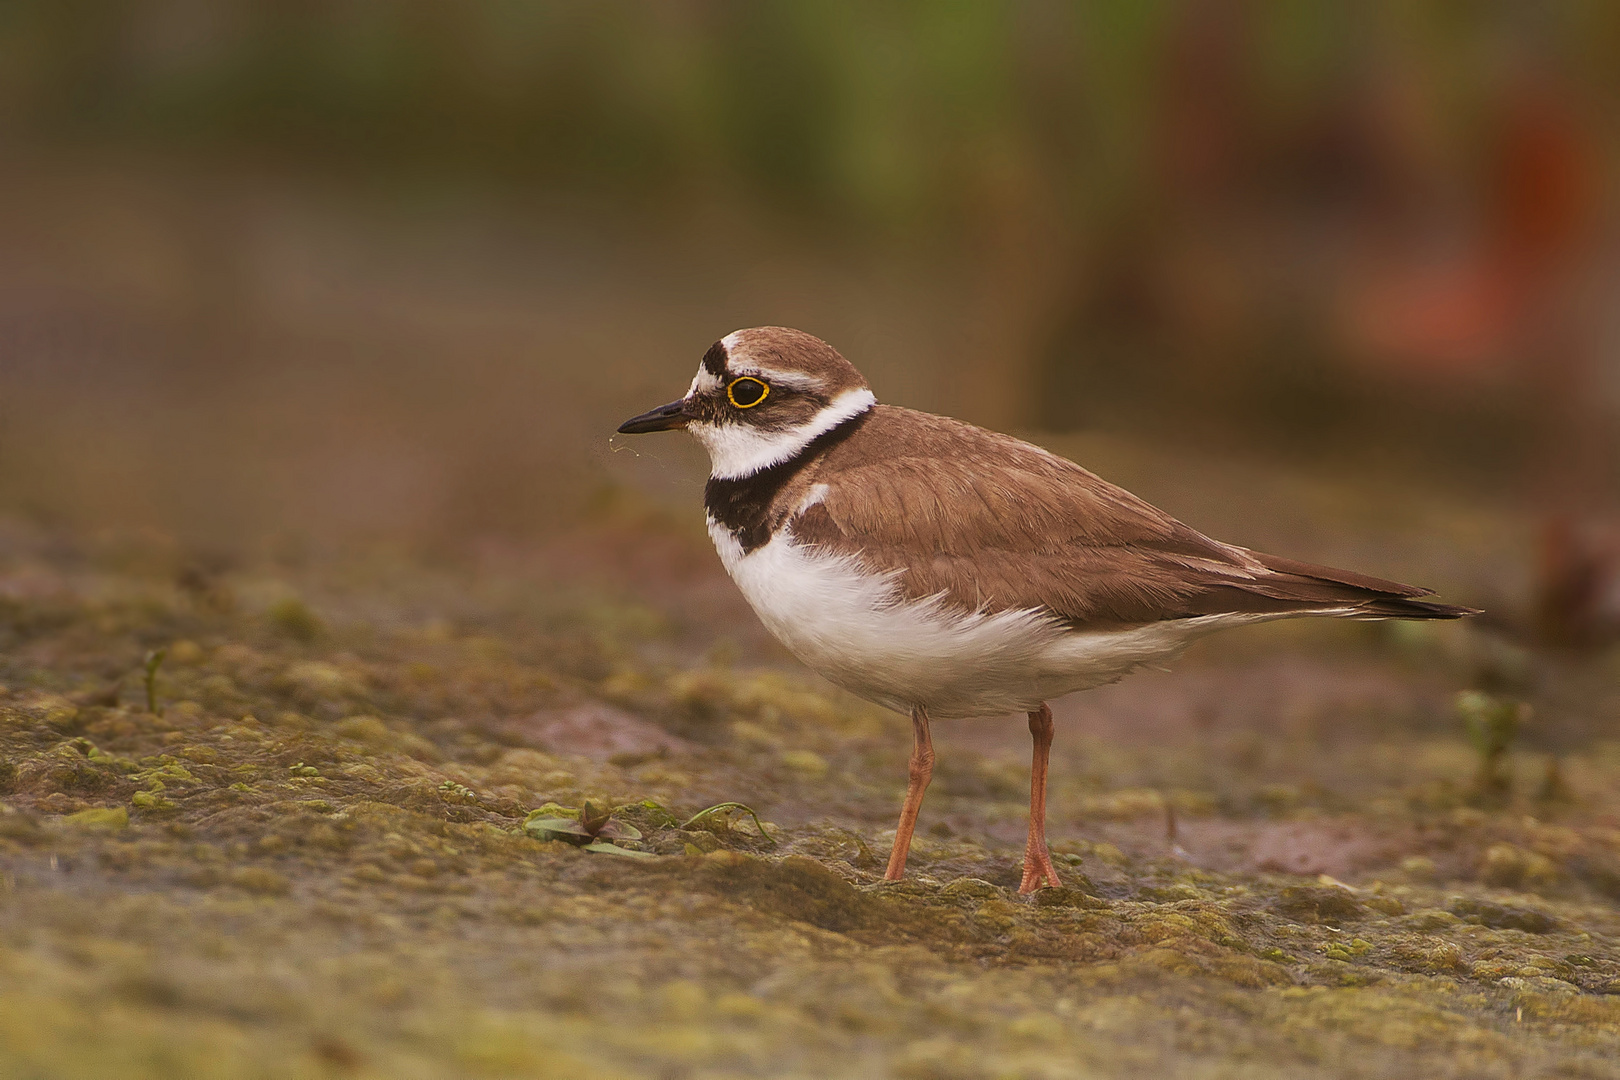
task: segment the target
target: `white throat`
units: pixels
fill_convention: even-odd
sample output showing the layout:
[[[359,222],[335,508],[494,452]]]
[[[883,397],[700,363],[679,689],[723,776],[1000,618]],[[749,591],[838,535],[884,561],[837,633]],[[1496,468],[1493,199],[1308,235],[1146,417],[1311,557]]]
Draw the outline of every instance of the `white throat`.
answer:
[[[688,425],[688,429],[707,451],[711,459],[711,477],[718,479],[740,479],[791,459],[815,439],[845,421],[873,407],[877,403],[870,390],[862,388],[844,392],[830,402],[807,422],[794,428],[780,431],[761,431],[747,425],[694,423]]]

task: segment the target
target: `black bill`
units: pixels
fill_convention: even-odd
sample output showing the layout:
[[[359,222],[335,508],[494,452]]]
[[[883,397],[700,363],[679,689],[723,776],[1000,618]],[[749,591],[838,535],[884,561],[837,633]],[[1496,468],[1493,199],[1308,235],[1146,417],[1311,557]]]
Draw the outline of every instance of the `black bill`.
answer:
[[[690,419],[685,410],[685,400],[681,399],[667,404],[632,418],[619,426],[617,430],[621,434],[643,433],[684,428]]]

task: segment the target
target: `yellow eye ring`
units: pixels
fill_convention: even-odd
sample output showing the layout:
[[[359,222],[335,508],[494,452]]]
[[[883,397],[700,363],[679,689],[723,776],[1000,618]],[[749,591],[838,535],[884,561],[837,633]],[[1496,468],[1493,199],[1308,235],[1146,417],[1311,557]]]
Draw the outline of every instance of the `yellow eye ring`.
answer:
[[[769,394],[770,390],[769,384],[760,379],[749,376],[744,376],[733,380],[727,387],[727,398],[733,406],[740,409],[745,409],[755,407],[765,401]],[[736,392],[739,386],[744,384],[751,384],[758,387],[758,395],[751,400],[739,401]],[[752,387],[744,387],[744,395],[746,399],[752,392]]]

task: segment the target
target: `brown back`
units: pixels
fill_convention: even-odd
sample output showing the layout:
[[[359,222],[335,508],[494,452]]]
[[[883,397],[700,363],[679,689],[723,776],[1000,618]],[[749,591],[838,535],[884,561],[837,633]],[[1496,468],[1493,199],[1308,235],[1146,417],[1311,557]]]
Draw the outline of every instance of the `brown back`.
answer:
[[[763,524],[773,529],[789,519],[823,483],[821,497],[791,523],[798,541],[855,558],[873,572],[894,572],[902,594],[911,600],[941,594],[948,605],[960,611],[1047,610],[1077,627],[1108,628],[1229,612],[1280,613],[1352,608],[1361,616],[1452,617],[1464,611],[1408,599],[1427,591],[1367,576],[1275,558],[1213,540],[1075,464],[1021,441],[940,416],[877,405],[856,430],[801,466],[770,499]]]

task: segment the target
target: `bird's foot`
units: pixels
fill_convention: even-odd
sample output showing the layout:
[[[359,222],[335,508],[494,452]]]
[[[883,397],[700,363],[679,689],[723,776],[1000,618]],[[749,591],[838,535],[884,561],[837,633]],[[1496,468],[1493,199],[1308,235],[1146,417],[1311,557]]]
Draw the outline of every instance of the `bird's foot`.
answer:
[[[1044,886],[1060,887],[1060,882],[1048,850],[1043,843],[1038,850],[1033,848],[1026,851],[1019,891],[1020,895],[1027,895]]]

